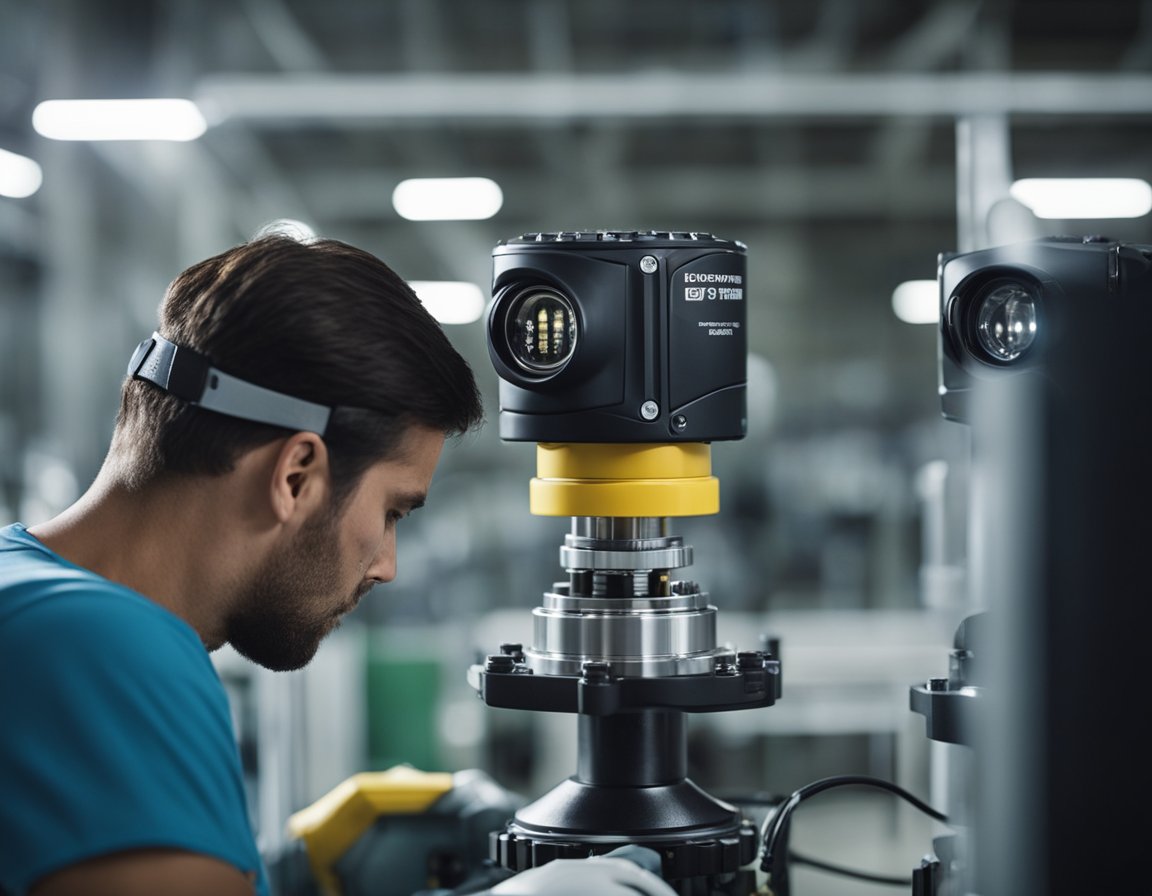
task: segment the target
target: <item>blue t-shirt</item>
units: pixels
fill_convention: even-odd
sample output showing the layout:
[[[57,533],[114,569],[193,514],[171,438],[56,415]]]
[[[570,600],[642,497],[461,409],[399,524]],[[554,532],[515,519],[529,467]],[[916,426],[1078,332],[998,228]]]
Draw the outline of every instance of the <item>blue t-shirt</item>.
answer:
[[[43,875],[98,855],[143,848],[172,848],[214,856],[253,876],[257,894],[268,894],[267,879],[248,818],[240,761],[226,695],[209,655],[194,630],[180,618],[137,593],[63,560],[18,525],[0,528],[0,891],[19,896]]]

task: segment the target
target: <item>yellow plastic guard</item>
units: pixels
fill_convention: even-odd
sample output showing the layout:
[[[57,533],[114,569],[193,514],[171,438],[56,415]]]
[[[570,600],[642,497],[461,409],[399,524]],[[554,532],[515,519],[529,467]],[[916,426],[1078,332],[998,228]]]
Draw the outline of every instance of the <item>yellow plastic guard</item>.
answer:
[[[719,482],[711,473],[710,445],[705,443],[649,444],[540,443],[537,447],[537,477],[530,482],[530,511],[536,515],[562,516],[645,517],[674,517],[716,514],[719,510]]]
[[[453,788],[452,773],[433,773],[420,771],[407,766],[397,766],[383,772],[362,772],[348,778],[312,804],[289,817],[287,825],[291,834],[304,841],[315,880],[325,896],[340,896],[340,884],[334,872],[334,864],[382,814],[413,814],[425,811],[439,798]]]

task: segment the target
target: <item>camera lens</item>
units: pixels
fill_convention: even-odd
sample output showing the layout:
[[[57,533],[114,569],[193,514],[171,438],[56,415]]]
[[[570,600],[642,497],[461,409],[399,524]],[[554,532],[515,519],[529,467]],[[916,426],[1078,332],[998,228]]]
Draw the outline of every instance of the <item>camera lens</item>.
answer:
[[[1037,330],[1037,296],[1034,288],[1020,281],[1003,281],[991,285],[980,300],[976,313],[976,336],[981,349],[995,362],[1008,363],[1017,360],[1035,341]]]
[[[566,364],[573,355],[577,339],[577,324],[575,312],[571,303],[565,296],[548,287],[535,287],[523,290],[510,304],[506,327],[507,343],[516,362],[528,372],[541,374],[554,372]]]

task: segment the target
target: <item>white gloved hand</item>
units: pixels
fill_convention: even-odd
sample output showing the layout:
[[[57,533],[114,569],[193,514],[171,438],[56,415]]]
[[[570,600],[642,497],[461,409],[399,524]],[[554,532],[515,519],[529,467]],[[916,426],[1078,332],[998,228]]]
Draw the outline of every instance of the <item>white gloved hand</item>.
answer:
[[[492,896],[677,896],[676,892],[661,878],[627,859],[605,856],[596,856],[584,859],[556,859],[544,865],[519,873],[491,889]]]

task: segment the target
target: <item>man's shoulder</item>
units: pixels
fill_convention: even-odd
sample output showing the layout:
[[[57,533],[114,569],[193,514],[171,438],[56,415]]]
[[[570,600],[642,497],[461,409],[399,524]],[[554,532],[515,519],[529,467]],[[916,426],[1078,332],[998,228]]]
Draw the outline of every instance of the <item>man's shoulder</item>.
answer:
[[[244,872],[258,872],[261,863],[249,827],[242,775],[226,692],[199,637],[183,620],[136,592],[66,562],[23,533],[0,530],[0,717],[6,730],[0,748],[0,886],[21,890],[43,875],[103,856],[134,850],[173,850],[220,859]]]
[[[23,638],[36,631],[50,632],[53,642],[60,643],[75,638],[87,642],[107,639],[137,641],[146,647],[157,640],[185,646],[198,654],[202,648],[193,630],[184,621],[156,603],[126,587],[69,563],[41,546],[21,526],[0,528],[0,641],[6,628],[10,638]]]

